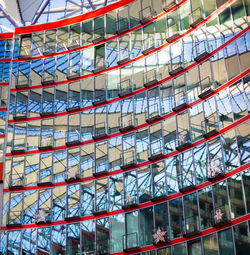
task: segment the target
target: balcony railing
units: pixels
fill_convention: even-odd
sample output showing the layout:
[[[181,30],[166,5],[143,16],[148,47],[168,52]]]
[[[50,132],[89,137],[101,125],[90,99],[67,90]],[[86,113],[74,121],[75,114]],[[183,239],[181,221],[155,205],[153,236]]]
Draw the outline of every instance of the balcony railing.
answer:
[[[203,122],[202,120],[202,134],[204,138],[208,138],[212,136],[217,135],[219,132],[219,125],[217,119],[215,115],[210,115],[208,118],[207,116]]]
[[[96,123],[95,126],[95,135],[93,137],[94,140],[98,139],[105,138],[107,137],[106,126],[106,122],[98,122],[100,123]]]
[[[155,85],[157,82],[158,84],[157,72],[156,68],[152,69],[151,69],[147,71],[146,72],[144,76],[144,87],[148,88],[149,87]]]
[[[123,33],[129,30],[129,25],[128,18],[124,18],[126,17],[123,18],[119,18],[116,22],[116,28],[117,28],[116,32],[118,35]]]
[[[209,76],[208,76],[201,80],[200,85],[201,93],[197,96],[202,99],[210,95],[214,92],[213,85],[213,84]]]
[[[51,208],[47,207],[43,207],[43,208],[38,209],[35,216],[36,222],[36,224],[50,223],[51,221]]]
[[[66,144],[67,146],[76,145],[81,143],[81,135],[79,130],[77,129],[73,130],[71,130],[67,132],[67,140]]]
[[[179,73],[184,70],[185,66],[184,68],[184,63],[182,59],[182,56],[180,55],[177,56],[172,59],[171,67],[171,71],[168,73],[172,76],[173,76]]]
[[[118,84],[119,92],[118,96],[121,97],[121,98],[131,94],[133,90],[132,87],[132,83],[131,78],[124,80],[119,83]]]
[[[186,238],[193,236],[198,235],[200,234],[200,230],[199,219],[198,215],[194,215],[187,217],[183,219],[183,225],[182,223],[183,228],[182,232],[184,237],[188,237]]]
[[[108,197],[108,191],[105,191],[105,193],[99,201],[97,201],[96,202],[95,208],[93,212],[94,215],[98,215],[108,213],[109,209],[107,208],[109,208],[108,204],[109,206]],[[97,200],[97,198],[95,199]]]
[[[136,164],[135,151],[133,150],[128,150],[123,153],[123,158],[121,154],[121,163],[122,161],[121,169],[125,170],[132,167],[136,166]]]
[[[120,117],[119,121],[120,125],[120,132],[125,132],[130,130],[134,128],[135,127],[133,119],[133,113],[129,113]]]
[[[187,129],[185,129],[177,133],[176,142],[176,150],[181,151],[192,146],[192,133]]]
[[[78,78],[81,76],[80,71],[80,66],[70,66],[72,67],[68,70],[67,79],[68,80],[70,80]]]
[[[134,251],[138,250],[139,248],[139,237],[137,232],[133,232],[135,233],[131,233],[124,235],[123,236],[123,249],[125,252]]]
[[[146,118],[146,122],[150,124],[151,123],[153,122],[161,119],[160,108],[159,103],[153,103],[155,104],[150,104],[148,107],[148,113],[147,111],[145,112]]]
[[[48,135],[50,136],[44,136],[40,137],[39,146],[39,150],[49,150],[53,149],[53,135]]]
[[[200,62],[201,61],[207,57],[209,56],[208,44],[206,40],[201,41],[195,42],[195,47],[194,45],[195,49],[194,52],[196,52],[196,57],[193,59],[197,62]]]
[[[105,40],[105,34],[104,27],[98,27],[96,28],[95,26],[94,31],[94,39],[91,41],[96,44],[97,43],[101,42],[101,41]]]
[[[80,97],[80,92],[76,92],[79,93],[76,95],[72,95],[68,96],[68,100],[67,111],[69,112],[73,111],[80,110],[80,102],[81,104],[80,100],[81,102]]]
[[[204,20],[203,17],[203,12],[201,8],[199,7],[197,8],[191,12],[191,15],[189,17],[189,21],[190,27],[195,28],[200,22]]]
[[[31,81],[29,76],[26,76],[23,74],[20,75],[20,73],[16,78],[15,87],[18,89],[22,89],[30,87],[32,83],[32,81]]]
[[[177,174],[178,184],[180,193],[181,192],[186,192],[195,189],[196,187],[195,181],[194,172],[190,170],[186,170],[182,169],[182,171],[178,173]]]
[[[176,1],[174,0],[162,0],[162,2],[163,10],[167,12],[169,9],[176,5]]]
[[[122,208],[125,210],[130,208],[134,208],[138,207],[137,194],[137,192],[135,191],[127,192],[129,191],[125,192],[123,199],[123,204]]]
[[[25,138],[14,138],[12,142],[12,151],[11,149],[12,154],[24,153],[26,149],[26,143]]]
[[[167,20],[167,32],[168,36],[166,40],[169,43],[173,42],[174,40],[180,36],[179,32],[178,34],[179,27],[178,29],[178,24],[176,20],[172,18],[168,17]]]
[[[106,155],[105,155],[101,157],[96,159],[95,162],[96,166],[95,164],[95,172],[92,174],[96,177],[103,175],[109,174],[108,173],[108,160]]]
[[[15,168],[13,168],[12,171],[11,175],[9,177],[9,189],[14,189],[23,188],[26,184],[26,176],[25,178],[24,173],[19,173],[13,172]]]
[[[144,50],[142,52],[143,55],[147,55],[148,54],[155,49],[155,44],[154,37],[150,37],[152,36],[149,37],[145,39],[144,40]]]
[[[157,139],[157,140],[151,142],[150,147],[150,152],[151,156],[149,158],[150,161],[158,160],[164,158],[164,154],[163,150],[162,141],[161,139]]]
[[[95,90],[95,94],[94,101],[92,102],[95,106],[106,102],[106,96],[104,88],[103,90]]]
[[[22,224],[23,212],[20,208],[20,210],[16,211],[18,210],[12,210],[8,211],[7,218],[7,227],[20,227]]]
[[[169,229],[168,225],[164,224],[160,226],[159,226],[152,231],[153,243],[155,246],[159,246],[170,242]]]
[[[162,200],[167,198],[166,191],[166,185],[165,181],[154,181],[153,183],[152,194],[153,192],[152,196],[151,201],[155,202],[161,200]]]
[[[66,221],[73,220],[80,220],[81,215],[80,211],[81,212],[80,200],[79,198],[77,199],[78,198],[71,199],[68,197],[67,213],[66,214],[65,219]],[[70,199],[70,203],[69,201]]]
[[[74,166],[73,166],[67,169],[67,171],[65,175],[65,181],[68,182],[79,180],[80,180],[81,173],[81,169],[79,164]]]
[[[211,159],[207,166],[207,178],[209,181],[213,181],[219,179],[219,178],[223,178],[225,176],[225,172],[223,168],[223,164],[221,159],[214,157],[216,158]]]
[[[211,218],[212,224],[214,227],[218,227],[226,225],[231,223],[230,211],[229,206],[228,204],[223,204],[225,205],[218,206],[214,208],[211,212]]]
[[[44,71],[42,78],[41,84],[43,85],[52,84],[56,82],[58,77],[57,76],[54,72],[54,74],[47,73],[49,72]]]
[[[40,165],[47,168],[41,169],[40,170],[37,175],[38,175],[37,181],[38,179],[37,186],[51,186],[52,184],[52,175],[53,177],[52,170],[52,166],[47,166],[43,161],[42,159]]]
[[[144,24],[151,20],[153,17],[153,12],[151,6],[148,6],[146,7],[139,11],[141,12],[139,12],[140,22],[142,24]]]

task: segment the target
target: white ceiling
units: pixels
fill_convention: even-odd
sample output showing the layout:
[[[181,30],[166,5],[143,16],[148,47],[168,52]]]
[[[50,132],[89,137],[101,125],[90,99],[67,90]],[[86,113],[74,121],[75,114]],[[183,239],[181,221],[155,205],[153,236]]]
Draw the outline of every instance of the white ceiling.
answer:
[[[25,0],[0,0],[0,3],[5,10],[8,15],[17,23],[19,23],[23,21],[26,22],[31,22],[37,11],[43,1],[44,0],[31,0],[33,1]]]

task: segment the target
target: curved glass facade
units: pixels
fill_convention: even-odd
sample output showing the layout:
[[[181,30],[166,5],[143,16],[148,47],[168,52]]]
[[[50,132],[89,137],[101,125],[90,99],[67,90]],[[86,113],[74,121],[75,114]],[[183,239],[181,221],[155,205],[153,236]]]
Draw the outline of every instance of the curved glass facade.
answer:
[[[98,10],[72,18],[41,25],[19,28],[12,34],[0,34],[0,145],[1,205],[0,254],[49,254],[102,255],[106,254],[183,255],[247,254],[250,248],[250,205],[249,118],[250,102],[249,75],[250,43],[249,24],[250,2],[246,0],[126,0],[116,2]]]

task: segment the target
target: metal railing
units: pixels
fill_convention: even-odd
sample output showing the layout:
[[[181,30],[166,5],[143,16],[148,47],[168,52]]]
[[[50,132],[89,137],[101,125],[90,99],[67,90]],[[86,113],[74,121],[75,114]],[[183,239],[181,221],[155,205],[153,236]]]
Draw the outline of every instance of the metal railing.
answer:
[[[159,245],[163,243],[170,242],[169,227],[167,224],[162,224],[161,226],[157,226],[152,232],[153,242],[154,245]]]
[[[36,223],[42,223],[51,222],[51,208],[47,207],[43,207],[45,208],[39,208],[36,213],[35,218]]]
[[[220,159],[216,157],[214,157],[214,158],[210,160],[210,161],[207,165],[207,179],[215,179],[220,176],[223,176],[225,173],[223,167],[222,159]]]
[[[230,211],[229,206],[228,204],[224,204],[220,206],[216,206],[211,212],[211,217],[212,225],[217,226],[223,224],[225,224],[231,222]]]
[[[66,108],[70,109],[73,109],[80,108],[80,92],[77,93],[79,93],[78,95],[74,95],[68,96],[68,107]]]
[[[106,96],[104,88],[103,90],[101,90],[95,91],[94,102],[99,102],[106,101]],[[97,93],[98,91],[98,95]]]
[[[152,197],[156,198],[161,196],[166,195],[166,185],[165,181],[154,181],[153,183],[153,187],[152,191],[153,191]]]
[[[183,220],[183,225],[182,223],[183,228],[182,232],[185,237],[186,234],[186,236],[194,234],[199,232],[200,230],[199,219],[198,215],[191,215],[193,216],[185,217]]]
[[[94,161],[96,162],[95,169],[95,173],[103,172],[108,171],[108,159],[106,155],[105,156],[98,158]]]
[[[183,130],[177,133],[176,140],[176,147],[181,146],[188,143],[192,143],[192,133],[188,130],[190,129],[183,129]]]
[[[95,136],[98,137],[105,135],[106,135],[106,122],[104,121],[105,122],[100,122],[95,124]]]
[[[138,238],[139,236],[137,232],[133,232],[135,233],[131,233],[124,235],[123,236],[123,248],[124,250],[135,249],[139,247],[139,238]]]
[[[119,18],[116,22],[117,33],[120,34],[128,30],[129,28],[129,23],[128,18],[122,17],[124,18],[120,18],[119,16]]]
[[[195,27],[202,19],[203,21],[203,12],[201,8],[199,7],[197,8],[191,12],[190,16],[189,17],[189,23],[191,27]]]
[[[40,140],[39,144],[40,146],[38,147],[43,148],[49,148],[53,147],[53,135],[48,135],[50,136],[41,136],[39,140]]]
[[[130,192],[125,192],[125,194],[123,196],[123,205],[126,206],[134,205],[138,203],[137,200],[137,193],[136,191],[132,191]]]
[[[123,155],[121,155],[123,166],[125,166],[129,165],[134,164],[136,163],[135,152],[136,151],[129,149],[131,150],[124,151]]]
[[[9,187],[24,187],[26,183],[26,176],[25,178],[24,173],[13,173],[14,169],[13,167],[11,175],[9,177]]]
[[[133,117],[133,113],[128,113],[128,114],[121,116],[119,119],[120,128],[122,128],[133,127],[134,125]]]
[[[170,74],[173,75],[184,69],[185,65],[184,67],[184,61],[182,59],[182,55],[179,55],[171,59],[171,70]]]
[[[11,210],[9,212],[8,210],[7,217],[7,225],[21,225],[22,223],[23,215],[23,211],[21,210],[17,211],[9,209]]]
[[[131,78],[124,80],[119,83],[118,82],[119,93],[121,94],[128,93],[132,92],[132,82]]]
[[[162,5],[164,10],[166,11],[172,7],[176,5],[176,1],[174,0],[162,0]]]
[[[157,76],[157,72],[156,68],[152,68],[154,69],[151,69],[147,71],[146,72],[144,76],[144,86],[146,87],[151,85],[152,83],[152,85],[157,82],[158,82]]]
[[[160,139],[156,139],[158,140],[153,141],[150,143],[150,147],[151,157],[153,157],[160,154],[163,154],[163,147],[162,140]]]
[[[25,138],[14,138],[12,141],[12,151],[15,152],[21,151],[25,151],[26,147],[26,143]]]
[[[146,119],[148,118],[150,119],[155,117],[156,116],[160,116],[160,108],[159,103],[153,103],[155,104],[150,104],[148,107],[148,115],[146,111],[145,113],[146,115]]]
[[[69,181],[70,180],[75,180],[80,179],[81,171],[81,169],[79,164],[76,165],[69,168],[67,168],[67,172],[65,174],[65,179]]]
[[[177,172],[177,176],[178,182],[179,190],[182,191],[188,190],[194,187],[195,187],[195,178],[194,173],[190,170],[185,171],[187,170],[182,169],[182,171],[178,173]]]
[[[207,117],[206,117],[204,121],[201,122],[202,132],[203,136],[209,133],[214,131],[215,130],[219,130],[219,125],[217,119],[215,115],[211,115]]]
[[[151,18],[152,20],[153,12],[151,6],[148,6],[139,11],[139,14],[140,22],[143,24],[150,20]]]
[[[81,135],[79,130],[75,129],[76,130],[67,131],[67,143],[70,143],[68,144],[76,142],[77,143],[81,141]]]

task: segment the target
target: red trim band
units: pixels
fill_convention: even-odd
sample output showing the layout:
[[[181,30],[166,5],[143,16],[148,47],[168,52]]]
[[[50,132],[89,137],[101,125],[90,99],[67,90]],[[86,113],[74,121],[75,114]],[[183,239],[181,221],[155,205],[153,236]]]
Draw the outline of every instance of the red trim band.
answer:
[[[0,33],[0,39],[12,39],[14,35],[14,33]]]
[[[0,59],[0,62],[11,62],[11,58],[7,58],[5,59]]]

